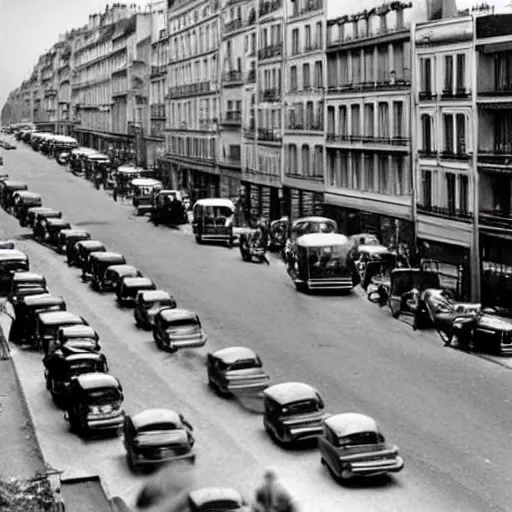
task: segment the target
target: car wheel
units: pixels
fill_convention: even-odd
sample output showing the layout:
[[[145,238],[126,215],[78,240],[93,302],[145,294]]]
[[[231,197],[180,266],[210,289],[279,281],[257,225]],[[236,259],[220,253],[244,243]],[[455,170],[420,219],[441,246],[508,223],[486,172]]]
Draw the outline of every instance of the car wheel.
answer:
[[[133,454],[129,451],[128,450],[126,454],[127,464],[129,468],[132,472],[136,473],[138,472],[138,468],[136,463],[135,462]]]
[[[202,244],[203,242],[202,236],[200,235],[196,235],[195,239],[198,244]]]
[[[171,342],[168,347],[168,351],[171,353],[176,353],[178,350],[178,348],[174,347]]]
[[[159,349],[161,350],[164,348],[159,335],[155,329],[153,332],[153,337],[156,344]]]

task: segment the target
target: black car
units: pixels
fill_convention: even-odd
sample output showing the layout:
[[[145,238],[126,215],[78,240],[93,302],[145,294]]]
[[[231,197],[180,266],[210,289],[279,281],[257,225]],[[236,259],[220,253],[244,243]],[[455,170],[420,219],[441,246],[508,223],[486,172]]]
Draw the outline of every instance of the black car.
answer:
[[[15,272],[22,272],[29,271],[30,265],[27,255],[18,250],[8,249],[0,249],[0,296],[7,296],[11,290],[12,284],[12,277]]]
[[[49,218],[62,218],[62,213],[61,211],[46,207],[36,207],[30,208],[27,212],[27,217],[26,221],[28,226],[34,229],[37,224],[41,223],[44,219]]]
[[[126,307],[134,305],[138,294],[140,291],[149,290],[156,290],[156,285],[152,280],[146,277],[126,277],[122,279],[117,291],[117,300],[120,306]]]
[[[41,195],[27,190],[16,192],[13,196],[13,211],[14,215],[18,220],[21,227],[26,226],[27,220],[27,213],[30,208],[38,207],[42,207],[42,199]]]
[[[89,255],[94,252],[106,252],[106,248],[104,244],[97,240],[81,240],[76,243],[73,247],[71,256],[68,259],[68,265],[78,267],[84,270],[84,267],[89,258]]]
[[[60,245],[59,250],[62,254],[66,254],[66,257],[68,264],[72,256],[73,250],[76,243],[83,240],[87,240],[91,239],[91,235],[87,231],[79,229],[73,229],[69,231],[60,234]]]
[[[49,312],[38,312],[34,339],[37,345],[42,347],[45,354],[47,354],[55,348],[56,341],[58,340],[58,330],[62,327],[74,325],[89,325],[84,318],[67,311],[53,311]]]
[[[102,291],[111,289],[112,284],[109,280],[106,274],[108,268],[114,265],[122,265],[126,264],[126,260],[121,254],[112,252],[102,252],[98,253],[95,253],[90,256],[91,282],[92,288],[96,291]]]
[[[28,190],[28,185],[20,181],[12,180],[11,179],[0,182],[0,204],[6,211],[10,212],[14,205],[14,201],[13,197],[16,192],[20,191],[24,191]]]
[[[158,193],[154,194],[152,200],[151,219],[155,225],[164,224],[173,224],[175,225],[189,222],[186,208],[180,192],[175,190],[160,190]]]
[[[64,230],[70,230],[71,226],[70,222],[61,218],[47,218],[40,223],[37,227],[39,228],[36,235],[39,240],[46,243],[56,250],[59,248],[60,232]]]
[[[105,273],[105,280],[108,285],[108,289],[114,291],[116,294],[122,281],[126,277],[143,277],[142,272],[135,267],[131,265],[123,264],[116,264],[108,267]]]
[[[136,302],[134,312],[134,317],[137,325],[145,329],[151,330],[154,326],[154,320],[156,315],[161,309],[168,308],[177,308],[177,301],[167,292],[163,290],[146,290],[139,292],[136,298]]]
[[[56,339],[53,347],[62,349],[64,347],[68,347],[69,350],[73,349],[74,350],[94,352],[99,352],[101,348],[98,334],[91,326],[78,324],[76,325],[66,326],[58,329]]]
[[[40,274],[32,272],[15,272],[12,274],[11,285],[8,295],[8,299],[14,306],[20,297],[28,295],[33,295],[47,292],[46,285],[46,280],[44,276]],[[27,292],[27,290],[31,290],[35,290],[34,293]]]

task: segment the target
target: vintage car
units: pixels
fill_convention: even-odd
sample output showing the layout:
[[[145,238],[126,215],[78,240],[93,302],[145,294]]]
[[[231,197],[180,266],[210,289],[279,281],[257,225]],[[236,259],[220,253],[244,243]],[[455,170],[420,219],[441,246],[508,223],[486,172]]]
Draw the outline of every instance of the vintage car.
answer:
[[[25,227],[27,223],[27,214],[29,209],[35,207],[42,207],[42,199],[41,195],[27,190],[16,192],[13,196],[13,207],[14,215],[18,220],[21,227]]]
[[[355,477],[365,476],[370,477],[392,472],[396,473],[403,469],[404,463],[398,452],[398,448],[387,443],[374,419],[365,415],[354,413],[344,413],[329,416],[323,422],[323,433],[318,442],[322,465],[326,465],[333,477],[338,481],[346,480]]]
[[[228,199],[222,199],[213,198],[209,199],[202,199],[196,202],[193,207],[193,222],[192,227],[197,243],[202,243],[206,241],[215,242],[223,242],[231,245],[233,238],[233,223],[235,208],[233,202]]]
[[[151,201],[154,191],[161,189],[163,185],[161,181],[150,178],[136,178],[131,181],[131,185],[133,192],[132,204],[136,210],[137,215],[143,215],[152,211],[152,207]]]
[[[42,347],[45,355],[52,351],[58,339],[58,330],[62,327],[74,325],[89,325],[84,318],[67,311],[52,311],[50,312],[42,312],[38,313],[37,318],[34,335],[34,341],[36,345]]]
[[[177,304],[176,300],[167,292],[163,290],[155,290],[140,291],[137,295],[135,303],[134,316],[136,324],[141,327],[148,330],[153,329],[155,316],[161,309],[176,308]]]
[[[283,445],[316,438],[322,434],[322,421],[325,415],[324,410],[324,403],[318,391],[309,385],[298,382],[288,382],[271,386],[264,390],[264,408],[263,423],[265,430],[274,441]]]
[[[81,240],[77,242],[74,246],[68,259],[68,265],[73,266],[79,267],[83,270],[85,265],[88,261],[90,254],[97,252],[106,252],[106,248],[104,244],[97,240]]]
[[[14,205],[13,198],[14,194],[19,191],[24,191],[28,190],[28,185],[20,181],[12,180],[8,179],[0,183],[0,204],[6,211],[10,211]]]
[[[80,229],[72,229],[69,231],[65,231],[60,233],[60,243],[59,252],[62,254],[66,254],[66,258],[68,262],[72,256],[73,250],[76,243],[83,240],[87,240],[91,239],[90,233],[84,230]]]
[[[290,222],[288,217],[284,217],[280,219],[275,220],[270,223],[269,244],[269,250],[274,251],[280,251],[284,250],[288,236],[290,228]]]
[[[0,249],[0,296],[6,296],[10,292],[13,273],[18,272],[30,271],[30,265],[28,256],[19,250],[11,249]]]
[[[118,286],[116,294],[119,305],[125,307],[134,306],[136,301],[137,295],[140,291],[147,290],[156,290],[156,285],[150,278],[144,277],[124,277]]]
[[[105,273],[105,280],[108,285],[108,290],[113,290],[116,294],[122,280],[126,277],[143,277],[142,272],[133,266],[125,264],[116,264],[108,267]]]
[[[108,268],[115,265],[122,265],[126,264],[126,260],[120,253],[108,252],[95,253],[90,255],[91,283],[93,290],[100,291],[111,289],[112,284],[108,277],[106,274]]]
[[[181,348],[187,348],[200,347],[205,345],[208,338],[204,332],[199,318],[196,313],[183,309],[172,308],[167,308],[159,311],[155,316],[153,332],[153,336],[156,343],[159,348],[174,352]]]
[[[68,350],[72,350],[70,349],[82,351],[98,352],[101,350],[101,346],[99,342],[99,335],[93,328],[87,325],[78,324],[59,328],[54,345],[57,350],[67,346]]]
[[[125,416],[123,430],[127,461],[130,468],[135,471],[144,467],[153,467],[170,462],[195,462],[195,454],[193,448],[195,440],[192,434],[193,428],[182,415],[168,409],[149,409],[132,416]]]
[[[361,284],[362,289],[367,290],[374,276],[388,273],[395,268],[397,261],[396,253],[392,252],[386,246],[374,244],[375,245],[358,245],[357,250],[350,253],[348,258],[351,265],[355,284]]]
[[[27,213],[27,217],[26,222],[28,227],[34,228],[37,223],[41,221],[45,218],[61,218],[63,213],[59,211],[52,208],[44,207],[35,207],[29,209]]]
[[[71,172],[76,175],[81,175],[85,173],[86,167],[86,159],[87,155],[91,154],[95,154],[98,152],[92,148],[84,147],[79,147],[72,150],[69,162]]]
[[[45,367],[44,375],[46,383],[46,388],[50,393],[55,404],[60,407],[65,406],[68,397],[69,387],[73,378],[88,373],[108,373],[108,366],[105,354],[83,351],[69,350],[66,348],[53,351],[42,360]]]
[[[95,176],[98,172],[102,172],[103,167],[110,164],[110,160],[108,156],[98,152],[93,153],[89,153],[84,156],[85,170],[85,175],[86,179],[91,180],[95,178]]]
[[[211,487],[194,490],[189,493],[187,506],[184,510],[187,512],[211,512],[215,511],[244,512],[248,510],[246,502],[237,490],[230,488]]]
[[[73,379],[70,384],[67,405],[67,410],[64,418],[69,421],[71,430],[81,435],[86,435],[96,431],[113,430],[119,433],[124,423],[124,412],[122,405],[124,398],[122,387],[118,379],[111,375],[104,373],[86,373]]]
[[[266,255],[268,244],[268,235],[259,229],[251,229],[241,233],[239,237],[239,250],[243,261],[251,262],[255,259],[260,262],[266,261]]]
[[[290,257],[296,252],[296,242],[301,236],[309,234],[325,234],[336,233],[338,229],[336,221],[325,217],[315,216],[311,216],[309,217],[299,218],[292,223],[289,236],[286,241],[284,251],[284,258],[285,262],[289,262]]]
[[[209,353],[207,357],[207,372],[209,385],[221,396],[228,396],[233,395],[237,396],[241,394],[258,395],[268,387],[269,377],[263,370],[263,365],[259,356],[251,350],[244,347],[236,346],[219,350],[213,353]]]
[[[155,225],[164,224],[168,224],[175,225],[187,223],[188,219],[187,211],[184,200],[181,193],[176,190],[164,189],[154,193],[152,199],[151,220]]]
[[[60,218],[48,218],[44,220],[40,223],[41,230],[40,234],[38,231],[38,239],[41,241],[46,243],[56,250],[60,249],[59,248],[60,240],[60,232],[64,230],[68,230],[72,229],[70,222],[64,219]]]
[[[334,233],[314,233],[301,236],[295,241],[295,248],[290,254],[288,262],[287,272],[298,290],[306,292],[314,290],[331,290],[350,291],[354,286],[352,272],[347,257],[349,249],[348,240],[346,236]]]
[[[34,294],[38,294],[47,292],[46,284],[46,278],[42,275],[37,273],[24,271],[22,272],[14,272],[11,277],[11,282],[10,289],[8,293],[8,299],[14,306],[22,296]],[[23,293],[28,290],[33,290],[35,293]]]
[[[11,341],[18,343],[34,344],[38,317],[39,313],[43,312],[58,311],[66,311],[66,304],[63,298],[54,296],[48,293],[42,293],[37,295],[32,295],[24,297],[17,302],[14,306],[14,319],[11,326],[10,335]]]

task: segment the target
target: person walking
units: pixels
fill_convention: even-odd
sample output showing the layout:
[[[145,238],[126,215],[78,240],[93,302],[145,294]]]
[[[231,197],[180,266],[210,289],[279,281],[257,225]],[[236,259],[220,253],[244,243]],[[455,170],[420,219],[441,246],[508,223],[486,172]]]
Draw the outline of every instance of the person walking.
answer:
[[[255,494],[255,501],[252,508],[252,512],[299,512],[291,496],[285,488],[278,482],[276,473],[272,470],[267,470],[264,474],[264,482],[257,490]]]

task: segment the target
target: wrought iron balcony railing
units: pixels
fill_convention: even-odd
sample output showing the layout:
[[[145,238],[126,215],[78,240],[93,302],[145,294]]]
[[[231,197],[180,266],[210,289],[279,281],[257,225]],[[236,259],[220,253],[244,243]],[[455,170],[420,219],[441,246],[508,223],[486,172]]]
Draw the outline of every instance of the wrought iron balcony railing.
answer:
[[[242,72],[238,70],[233,70],[235,71],[230,71],[223,74],[223,81],[226,83],[242,83],[243,78],[242,76]]]
[[[150,117],[153,119],[165,119],[166,115],[165,108],[165,104],[154,104],[150,105]]]
[[[227,33],[233,32],[242,28],[243,27],[243,23],[242,19],[238,18],[240,19],[234,19],[224,25],[224,34],[229,34]]]
[[[258,129],[258,134],[257,136],[258,140],[274,142],[281,142],[282,140],[282,136],[279,129]]]
[[[167,71],[167,66],[165,65],[162,65],[158,66],[151,66],[151,78],[159,76],[165,74]]]
[[[241,111],[228,111],[226,114],[225,118],[222,120],[222,124],[229,125],[241,125],[242,115]]]
[[[417,209],[418,213],[428,214],[433,216],[447,218],[466,222],[471,221],[473,217],[473,213],[466,210],[449,207],[442,207],[430,205],[417,204]]]
[[[277,44],[279,45],[274,45],[266,47],[263,48],[258,51],[258,59],[263,60],[277,57],[282,56],[282,52],[283,46],[282,44]]]
[[[188,96],[190,96],[194,94],[210,92],[212,88],[210,82],[199,82],[197,83],[189,84],[181,86],[174,87],[169,90],[169,97],[174,98]]]
[[[267,89],[260,92],[260,101],[265,102],[272,102],[279,101],[281,97],[281,89],[279,88],[273,88],[271,89]]]
[[[265,16],[280,9],[282,6],[282,0],[272,0],[270,1],[265,1],[261,3],[258,13],[260,17]]]

